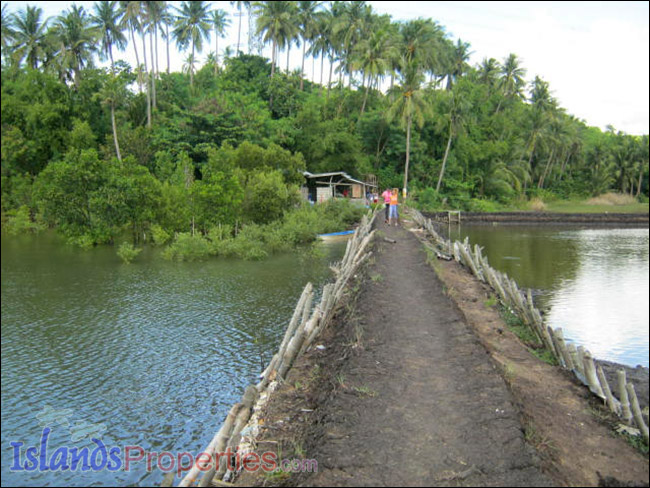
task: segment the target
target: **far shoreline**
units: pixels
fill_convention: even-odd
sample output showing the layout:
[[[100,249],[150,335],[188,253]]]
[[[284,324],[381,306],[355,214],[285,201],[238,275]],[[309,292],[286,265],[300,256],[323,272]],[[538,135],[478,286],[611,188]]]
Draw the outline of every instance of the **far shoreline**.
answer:
[[[570,225],[580,224],[599,225],[619,225],[643,227],[649,227],[649,213],[572,213],[538,212],[466,212],[460,211],[460,222],[483,223],[524,224],[547,224]],[[441,212],[422,212],[425,216],[439,222],[448,222],[451,214],[447,211]],[[452,211],[451,222],[456,224],[458,217]]]

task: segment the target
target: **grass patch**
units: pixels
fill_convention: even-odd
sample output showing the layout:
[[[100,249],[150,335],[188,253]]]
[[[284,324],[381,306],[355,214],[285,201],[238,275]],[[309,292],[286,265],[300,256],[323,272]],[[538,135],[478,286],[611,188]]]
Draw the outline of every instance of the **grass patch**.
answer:
[[[525,423],[524,430],[524,437],[527,443],[533,446],[538,452],[551,455],[558,450],[551,440],[546,436],[540,433],[532,422],[530,421]]]
[[[510,331],[514,333],[534,356],[550,365],[558,365],[557,361],[552,352],[548,350],[545,346],[539,339],[533,330],[520,318],[510,309],[504,306],[500,306],[499,312],[507,327]]]
[[[625,441],[643,455],[647,457],[650,453],[649,446],[648,442],[644,439],[642,435],[634,436],[624,432],[618,433]]]
[[[498,302],[498,300],[496,296],[492,295],[489,298],[484,301],[484,305],[488,308],[491,308],[495,306]]]
[[[361,396],[371,397],[375,397],[377,396],[377,392],[371,389],[366,385],[365,385],[358,387],[354,387],[355,392],[356,392]]]

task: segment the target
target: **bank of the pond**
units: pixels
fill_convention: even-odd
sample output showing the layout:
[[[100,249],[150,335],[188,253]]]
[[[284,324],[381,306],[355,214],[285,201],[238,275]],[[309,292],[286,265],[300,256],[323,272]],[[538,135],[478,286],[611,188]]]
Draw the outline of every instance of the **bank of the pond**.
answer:
[[[319,473],[243,474],[237,485],[332,486],[432,484],[442,486],[497,484],[503,486],[547,485],[584,486],[613,483],[648,484],[648,461],[621,438],[614,437],[603,412],[587,390],[562,370],[536,359],[507,327],[496,308],[490,304],[491,292],[457,262],[433,261],[437,277],[428,269],[428,256],[409,232],[377,224],[387,239],[378,240],[374,254],[377,258],[357,277],[333,324],[319,343],[323,345],[299,359],[262,414],[261,435],[257,438],[258,454],[272,450],[282,458],[316,459]],[[502,394],[503,380],[512,396]]]
[[[571,213],[537,212],[460,212],[460,222],[510,223],[515,224],[526,223],[545,224],[543,223],[558,224],[614,224],[649,225],[649,213]],[[457,222],[459,217],[458,213],[446,212],[423,212],[423,215],[436,221],[448,222],[447,221]]]

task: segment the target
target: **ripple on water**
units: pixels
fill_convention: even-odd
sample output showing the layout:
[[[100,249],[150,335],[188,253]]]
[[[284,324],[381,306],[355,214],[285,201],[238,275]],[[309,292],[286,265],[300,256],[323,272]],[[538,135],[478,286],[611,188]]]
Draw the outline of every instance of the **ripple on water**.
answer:
[[[261,370],[261,360],[268,361],[279,341],[306,281],[320,283],[329,278],[328,264],[342,254],[344,246],[322,259],[299,263],[298,256],[282,256],[259,263],[215,260],[204,263],[168,263],[147,250],[132,266],[123,266],[110,248],[100,248],[83,255],[68,250],[55,243],[29,242],[16,246],[2,237],[2,445],[21,438],[28,445],[38,445],[40,427],[36,416],[48,405],[54,409],[71,408],[70,425],[105,424],[102,441],[111,447],[138,444],[145,448],[198,451],[208,443],[230,407]],[[163,476],[138,469],[130,473],[38,473],[29,479],[41,485],[156,484]],[[72,442],[70,429],[54,424],[49,447],[83,445],[84,441]],[[23,484],[24,478],[2,466],[3,484]]]

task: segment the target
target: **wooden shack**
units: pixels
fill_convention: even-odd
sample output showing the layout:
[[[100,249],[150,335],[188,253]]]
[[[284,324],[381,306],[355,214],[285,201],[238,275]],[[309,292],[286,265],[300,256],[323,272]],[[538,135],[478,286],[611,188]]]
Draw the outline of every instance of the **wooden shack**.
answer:
[[[361,181],[353,178],[345,172],[332,172],[315,174],[305,171],[303,173],[305,177],[305,184],[302,189],[302,193],[305,198],[316,203],[320,203],[333,198],[347,198],[365,203],[365,197],[368,192],[373,193],[377,193],[377,184],[374,182]]]

